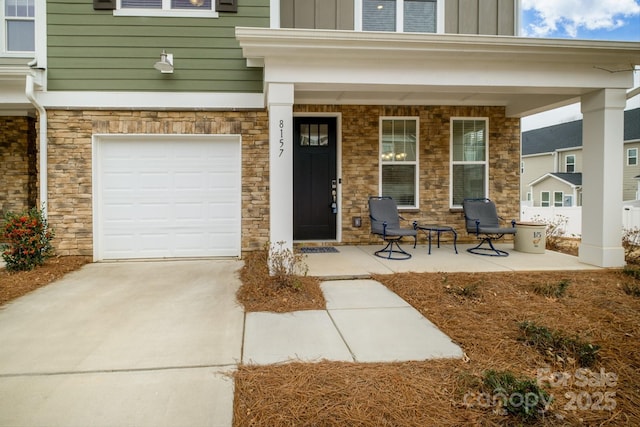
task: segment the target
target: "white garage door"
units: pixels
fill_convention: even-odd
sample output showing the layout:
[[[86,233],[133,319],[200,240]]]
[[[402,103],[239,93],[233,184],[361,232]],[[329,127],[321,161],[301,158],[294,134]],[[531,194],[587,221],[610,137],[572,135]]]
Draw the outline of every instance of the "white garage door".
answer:
[[[240,256],[241,226],[241,149],[239,136],[183,136],[97,136],[94,141],[94,256],[96,260],[111,259]]]

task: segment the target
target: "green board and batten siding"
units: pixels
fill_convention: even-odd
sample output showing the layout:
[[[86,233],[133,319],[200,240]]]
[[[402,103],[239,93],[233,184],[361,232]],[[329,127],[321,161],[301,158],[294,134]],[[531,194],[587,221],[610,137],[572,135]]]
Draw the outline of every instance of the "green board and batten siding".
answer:
[[[49,0],[47,6],[48,34],[48,91],[170,91],[199,92],[261,92],[263,88],[262,68],[248,68],[235,36],[235,26],[269,27],[269,0],[241,0],[237,13],[219,13],[219,18],[139,17],[113,16],[112,11],[94,11],[91,0]],[[163,49],[174,55],[175,70],[173,74],[163,74],[153,68]]]

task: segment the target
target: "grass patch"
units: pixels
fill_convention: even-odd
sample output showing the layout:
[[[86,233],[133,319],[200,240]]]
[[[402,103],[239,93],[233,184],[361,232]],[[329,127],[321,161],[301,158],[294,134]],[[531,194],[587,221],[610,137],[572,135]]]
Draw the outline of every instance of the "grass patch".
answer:
[[[630,284],[625,282],[622,286],[623,291],[628,295],[635,297],[640,297],[640,285],[636,283]]]
[[[560,298],[564,296],[570,283],[570,281],[566,279],[563,279],[556,283],[550,282],[535,284],[532,287],[532,291],[537,294],[545,297],[552,298]]]
[[[582,340],[578,337],[567,336],[560,331],[550,329],[544,326],[538,325],[534,322],[526,321],[518,324],[521,334],[521,340],[537,349],[540,353],[552,359],[563,364],[571,364],[575,362],[580,366],[585,367],[592,367],[598,359],[599,346]]]
[[[483,373],[483,382],[485,393],[490,393],[492,405],[497,412],[506,415],[510,415],[528,423],[538,419],[548,412],[552,398],[546,391],[539,387],[537,383],[534,379],[526,377],[518,377],[510,371],[500,371],[490,370]]]
[[[446,293],[454,295],[465,298],[475,299],[480,297],[479,287],[479,283],[475,282],[475,283],[459,285],[453,285],[450,283],[447,275],[443,275],[442,282],[445,286],[444,285],[444,289]]]
[[[479,298],[480,296],[477,282],[472,284],[466,285],[461,287],[457,286],[451,286],[449,285],[445,287],[445,291],[450,294],[451,294],[466,298]]]

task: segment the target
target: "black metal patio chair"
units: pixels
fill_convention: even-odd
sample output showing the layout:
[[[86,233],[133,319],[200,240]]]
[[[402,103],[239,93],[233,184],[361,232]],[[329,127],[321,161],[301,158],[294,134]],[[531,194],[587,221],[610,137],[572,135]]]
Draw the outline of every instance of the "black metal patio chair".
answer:
[[[400,220],[406,220],[399,215],[396,202],[390,197],[379,197],[373,196],[369,198],[369,209],[371,225],[371,233],[378,235],[388,244],[382,249],[375,252],[375,255],[382,258],[401,260],[411,258],[411,254],[403,250],[399,245],[399,241],[406,236],[413,237],[415,243],[417,240],[417,231],[413,228],[404,228],[400,226]]]
[[[515,220],[511,220],[511,227],[500,227],[500,221],[502,218],[498,216],[496,206],[490,199],[483,198],[481,199],[465,199],[463,202],[463,207],[467,232],[476,236],[481,241],[478,245],[472,248],[467,249],[468,252],[480,255],[493,256],[509,256],[508,252],[495,248],[492,241],[500,239],[506,234],[516,234]],[[482,246],[486,243],[488,246]]]

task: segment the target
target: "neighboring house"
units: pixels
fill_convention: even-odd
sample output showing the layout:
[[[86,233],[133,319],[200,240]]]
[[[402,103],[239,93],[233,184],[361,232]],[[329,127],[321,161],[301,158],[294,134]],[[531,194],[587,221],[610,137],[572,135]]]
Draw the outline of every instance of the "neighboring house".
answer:
[[[530,189],[529,194],[537,195],[537,198],[529,199],[533,206],[546,207],[570,207],[581,206],[582,188],[582,174],[578,172],[570,173],[551,172],[544,175],[529,184]]]
[[[632,71],[604,72],[601,68],[618,70],[620,64],[640,64],[640,47],[633,43],[518,38],[518,0],[99,0],[1,0],[3,5],[16,6],[23,32],[33,31],[33,46],[7,46],[0,56],[0,125],[3,130],[0,157],[16,160],[0,165],[2,211],[45,202],[58,253],[92,255],[95,259],[236,256],[270,242],[352,244],[378,242],[369,232],[367,197],[381,194],[395,197],[407,217],[464,227],[461,206],[464,197],[491,197],[505,217],[519,216],[520,117],[582,99],[586,122],[595,128],[593,146],[605,144],[600,135],[611,134],[615,146],[626,90],[632,86]],[[600,265],[619,263],[623,252],[597,234],[582,260]],[[598,176],[611,177],[604,157],[592,155]],[[11,18],[3,17],[3,30],[15,31]],[[604,203],[605,194],[596,191],[592,200]],[[602,221],[602,210],[595,210],[593,221]]]
[[[582,144],[583,128],[582,120],[579,120],[524,132],[522,138],[521,193],[521,200],[525,205],[538,207],[553,206],[582,206],[582,180],[583,162]],[[640,176],[640,164],[638,160],[638,153],[640,149],[640,108],[624,111],[624,147],[623,156],[620,160],[620,165],[623,172],[622,193],[623,200],[637,200],[640,196],[639,188]]]

